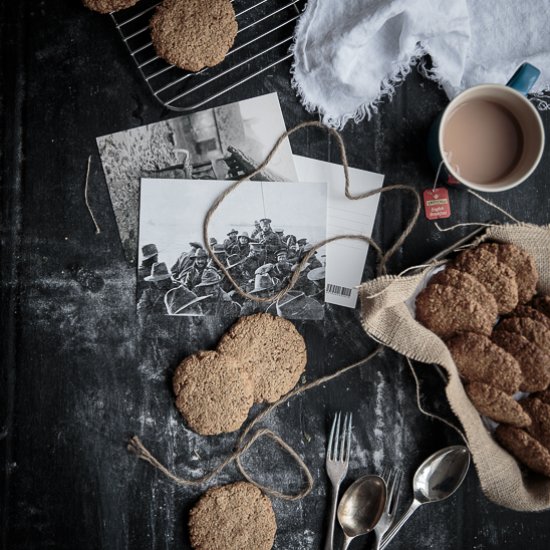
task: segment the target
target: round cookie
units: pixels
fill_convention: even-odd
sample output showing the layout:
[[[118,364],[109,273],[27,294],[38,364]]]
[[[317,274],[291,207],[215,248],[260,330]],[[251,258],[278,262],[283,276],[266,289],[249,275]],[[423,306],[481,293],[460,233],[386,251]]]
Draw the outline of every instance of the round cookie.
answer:
[[[509,395],[498,389],[482,383],[477,382],[473,382],[465,386],[466,393],[475,407],[480,413],[497,422],[503,422],[507,424],[519,427],[525,427],[531,425],[531,420],[528,414],[523,410],[522,406]]]
[[[232,357],[250,374],[254,388],[254,399],[255,403],[264,402],[273,403],[296,386],[305,368],[307,360],[307,354],[304,340],[291,322],[283,318],[261,313],[240,318],[221,339],[217,349],[220,354]]]
[[[273,546],[277,526],[274,512],[270,500],[255,486],[246,482],[238,482],[231,484],[210,489],[204,494],[190,512],[189,519],[189,529],[191,545],[194,550],[270,550]]]
[[[527,429],[528,432],[544,446],[550,450],[550,405],[534,397],[530,397],[519,402],[531,419],[531,424]]]
[[[519,305],[510,315],[510,317],[523,318],[529,318],[541,323],[548,329],[550,330],[550,317],[548,317],[539,311],[532,307],[524,305]]]
[[[170,63],[186,70],[195,72],[207,67],[212,67],[222,62],[234,42],[238,29],[233,6],[230,0],[164,0],[158,7],[150,22],[151,35],[156,54]]]
[[[548,389],[532,394],[531,398],[532,397],[534,397],[547,404],[550,404],[550,389]]]
[[[498,442],[516,458],[520,462],[527,466],[532,470],[543,475],[550,477],[550,452],[534,438],[523,429],[511,426],[500,424],[495,431],[495,436]]]
[[[524,337],[516,333],[501,330],[493,332],[492,340],[516,359],[522,372],[523,379],[519,390],[528,392],[541,391],[546,389],[550,383],[550,357],[539,348],[530,342]]]
[[[92,10],[104,14],[121,10],[132,6],[136,4],[139,0],[83,0],[83,5]]]
[[[473,332],[490,335],[493,325],[493,320],[485,308],[474,299],[454,287],[437,284],[429,284],[424,290],[419,293],[416,299],[416,319],[427,328],[444,339],[452,337],[455,333],[466,332]]]
[[[550,296],[542,295],[541,296],[537,296],[531,301],[531,306],[546,316],[550,318]]]
[[[524,250],[515,245],[506,243],[484,243],[479,246],[496,255],[498,261],[506,264],[515,272],[518,289],[518,300],[520,304],[526,303],[532,299],[536,291],[536,286],[538,282],[539,276],[533,257]]]
[[[511,312],[518,304],[518,288],[515,273],[512,269],[502,262],[498,261],[497,256],[484,248],[478,247],[461,252],[453,262],[454,268],[471,274],[483,284],[493,295],[497,303],[499,314],[505,314]]]
[[[529,318],[509,318],[501,321],[494,331],[502,330],[519,334],[523,336],[533,344],[537,346],[550,356],[550,330],[546,328],[544,324]]]
[[[177,368],[173,377],[173,388],[176,398],[176,406],[183,416],[191,429],[202,435],[214,435],[234,431],[240,428],[246,419],[253,402],[253,386],[251,380],[233,357],[225,356],[213,351],[200,352],[185,359]]]
[[[468,382],[482,382],[511,395],[518,391],[522,380],[521,370],[515,358],[495,344],[486,336],[474,333],[461,333],[446,341],[449,350],[462,377]]]
[[[477,301],[486,309],[490,316],[494,318],[494,323],[496,321],[498,310],[496,301],[494,297],[486,288],[483,284],[478,281],[475,277],[468,273],[451,268],[447,268],[433,276],[430,280],[430,283],[452,286],[466,293]]]

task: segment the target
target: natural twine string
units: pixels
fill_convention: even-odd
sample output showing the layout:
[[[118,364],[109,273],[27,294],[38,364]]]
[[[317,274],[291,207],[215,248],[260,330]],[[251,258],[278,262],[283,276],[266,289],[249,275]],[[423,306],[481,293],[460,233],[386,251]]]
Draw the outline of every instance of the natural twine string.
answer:
[[[96,234],[100,234],[101,230],[89,203],[88,194],[89,181],[92,155],[88,156],[87,167],[84,194],[85,203],[96,228]]]

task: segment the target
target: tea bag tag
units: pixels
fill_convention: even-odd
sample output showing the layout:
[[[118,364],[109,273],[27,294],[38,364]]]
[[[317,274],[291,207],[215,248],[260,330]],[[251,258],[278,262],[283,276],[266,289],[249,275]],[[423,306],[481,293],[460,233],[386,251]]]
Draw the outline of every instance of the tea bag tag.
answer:
[[[426,218],[429,220],[435,220],[449,218],[451,215],[451,211],[448,190],[445,188],[437,188],[427,189],[423,191],[423,199]]]

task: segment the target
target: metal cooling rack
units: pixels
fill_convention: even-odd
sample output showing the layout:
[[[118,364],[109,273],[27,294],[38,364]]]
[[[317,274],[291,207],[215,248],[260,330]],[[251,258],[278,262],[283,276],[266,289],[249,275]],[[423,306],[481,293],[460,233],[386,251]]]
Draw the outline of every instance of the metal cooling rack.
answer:
[[[162,105],[171,110],[180,112],[191,111],[208,103],[292,57],[289,48],[292,41],[294,27],[306,0],[233,0],[239,28],[235,43],[223,62],[215,67],[205,69],[196,73],[187,72],[169,64],[157,56],[150,38],[149,21],[160,0],[141,0],[136,6],[111,15],[122,38],[152,94]]]

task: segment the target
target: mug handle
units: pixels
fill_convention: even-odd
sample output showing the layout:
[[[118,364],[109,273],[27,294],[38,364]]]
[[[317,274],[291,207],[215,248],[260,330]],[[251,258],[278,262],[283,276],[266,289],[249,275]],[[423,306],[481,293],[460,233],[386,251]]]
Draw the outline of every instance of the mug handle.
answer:
[[[526,62],[521,65],[516,71],[507,83],[506,85],[514,89],[524,95],[527,95],[541,74],[540,70],[531,64]]]

